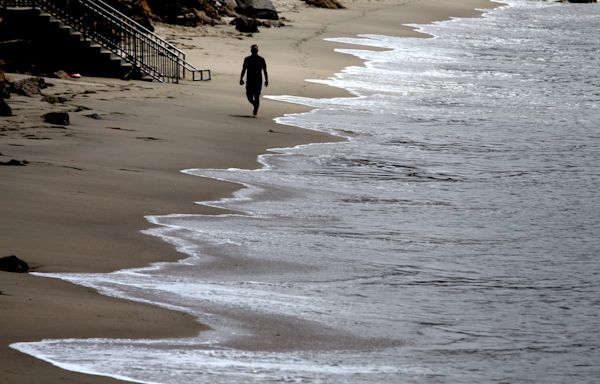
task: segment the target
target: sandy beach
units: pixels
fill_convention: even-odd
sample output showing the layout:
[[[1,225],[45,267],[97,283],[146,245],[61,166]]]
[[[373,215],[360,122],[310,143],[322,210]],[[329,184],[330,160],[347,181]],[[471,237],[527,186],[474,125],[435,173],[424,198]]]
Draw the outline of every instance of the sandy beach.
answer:
[[[243,58],[249,54],[250,44],[258,44],[268,64],[270,85],[262,94],[285,94],[322,98],[348,95],[342,90],[310,83],[304,79],[324,79],[350,65],[361,65],[356,58],[333,52],[340,45],[322,40],[328,37],[355,36],[362,33],[407,36],[420,35],[402,24],[424,23],[455,17],[478,16],[478,9],[496,6],[484,0],[342,1],[347,10],[310,9],[299,0],[282,0],[273,2],[285,19],[286,27],[267,29],[252,36],[237,33],[231,26],[192,28],[158,25],[157,32],[181,48],[196,67],[212,69],[212,81],[165,84],[84,77],[77,80],[46,79],[51,85],[43,94],[65,97],[65,103],[50,104],[39,97],[12,96],[8,101],[15,116],[0,119],[0,161],[26,160],[27,166],[0,166],[1,220],[0,256],[17,255],[39,272],[104,272],[182,258],[172,246],[140,232],[150,226],[143,216],[173,213],[217,213],[217,209],[199,206],[195,202],[227,196],[237,189],[237,185],[189,176],[178,171],[188,168],[255,168],[257,156],[268,149],[336,139],[321,133],[276,124],[273,119],[284,114],[302,111],[302,107],[263,99],[258,118],[250,118],[251,109],[238,82]],[[31,275],[0,272],[0,327],[0,375],[3,383],[110,383],[118,381],[65,371],[8,348],[10,343],[55,338],[127,337],[133,338],[186,337],[206,329],[191,316],[141,304],[112,299],[80,286]],[[69,111],[72,124],[63,128],[41,122],[41,114],[52,111]],[[26,76],[8,74],[8,80],[17,80]]]

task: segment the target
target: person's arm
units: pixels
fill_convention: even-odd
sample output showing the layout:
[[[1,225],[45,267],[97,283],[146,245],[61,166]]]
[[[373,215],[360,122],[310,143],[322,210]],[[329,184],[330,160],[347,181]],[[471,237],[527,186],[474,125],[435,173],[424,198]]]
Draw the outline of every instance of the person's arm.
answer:
[[[266,62],[264,62],[263,70],[265,78],[265,84],[264,82],[265,87],[268,87],[269,84],[268,77]]]
[[[240,77],[240,85],[244,85],[244,81],[243,79],[246,72],[247,67],[246,64],[246,60],[244,60],[243,68]]]

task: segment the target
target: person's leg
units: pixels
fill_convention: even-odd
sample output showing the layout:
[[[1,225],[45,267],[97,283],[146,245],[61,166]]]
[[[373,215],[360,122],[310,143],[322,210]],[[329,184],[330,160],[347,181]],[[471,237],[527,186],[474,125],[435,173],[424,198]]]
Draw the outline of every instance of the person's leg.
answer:
[[[254,101],[253,105],[254,105],[253,115],[256,116],[259,108],[260,102],[260,93],[256,94],[254,94]]]
[[[251,90],[247,90],[246,94],[248,101],[252,104],[254,108],[253,111],[253,115],[256,116],[259,106],[260,93],[255,93],[255,91]]]
[[[254,105],[254,93],[249,89],[246,90],[246,95],[249,102],[253,105]]]

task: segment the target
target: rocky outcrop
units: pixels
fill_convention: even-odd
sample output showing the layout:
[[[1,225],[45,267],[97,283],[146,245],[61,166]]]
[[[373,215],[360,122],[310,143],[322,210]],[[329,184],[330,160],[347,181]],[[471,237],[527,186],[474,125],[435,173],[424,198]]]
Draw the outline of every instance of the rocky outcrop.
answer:
[[[30,269],[29,265],[24,261],[20,259],[14,255],[9,256],[0,258],[0,271],[11,272],[24,273],[29,271]]]
[[[214,0],[138,0],[149,17],[153,20],[166,23],[191,26],[202,25],[213,25],[221,22],[221,16],[227,14],[221,2]]]
[[[150,31],[154,31],[154,28],[151,22],[150,9],[148,5],[146,0],[105,0],[105,2],[122,13],[126,15],[139,24]]]
[[[278,14],[271,0],[138,0],[142,5],[141,7],[151,20],[167,23],[190,26],[222,24],[222,16],[236,17],[243,16],[250,18],[278,20]],[[114,1],[129,1],[127,0],[111,0]]]
[[[278,20],[279,18],[278,14],[271,0],[236,0],[237,6],[235,10],[240,14],[251,18],[264,19]]]
[[[10,83],[10,91],[17,94],[31,97],[35,95],[41,95],[41,90],[47,88],[47,85],[44,79],[40,77],[32,77]]]

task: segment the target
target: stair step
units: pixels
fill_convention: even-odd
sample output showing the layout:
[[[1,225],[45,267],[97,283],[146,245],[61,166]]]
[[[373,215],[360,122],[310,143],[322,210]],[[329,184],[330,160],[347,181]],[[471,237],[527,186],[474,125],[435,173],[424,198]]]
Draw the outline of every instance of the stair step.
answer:
[[[81,34],[71,34],[70,36],[79,42],[84,42],[85,40],[84,36]]]

